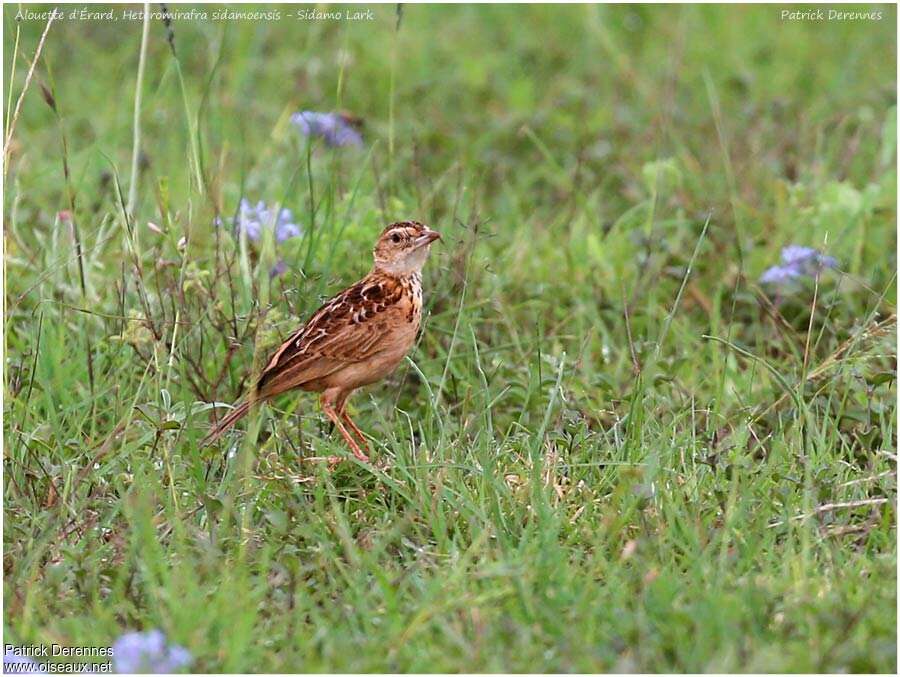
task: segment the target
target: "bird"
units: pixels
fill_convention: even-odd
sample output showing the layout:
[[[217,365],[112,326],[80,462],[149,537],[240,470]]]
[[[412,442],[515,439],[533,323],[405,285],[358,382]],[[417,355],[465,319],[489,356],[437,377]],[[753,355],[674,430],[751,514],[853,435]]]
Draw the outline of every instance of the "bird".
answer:
[[[346,411],[347,399],[358,388],[375,383],[390,374],[410,351],[420,328],[422,313],[422,272],[432,243],[442,238],[437,231],[417,221],[392,222],[380,233],[373,250],[374,263],[370,272],[360,280],[331,298],[315,311],[306,323],[290,335],[270,357],[246,397],[234,405],[232,411],[207,434],[200,446],[211,445],[254,407],[283,393],[297,389],[319,393],[322,410],[334,424],[355,457],[365,463],[369,447],[363,433]]]

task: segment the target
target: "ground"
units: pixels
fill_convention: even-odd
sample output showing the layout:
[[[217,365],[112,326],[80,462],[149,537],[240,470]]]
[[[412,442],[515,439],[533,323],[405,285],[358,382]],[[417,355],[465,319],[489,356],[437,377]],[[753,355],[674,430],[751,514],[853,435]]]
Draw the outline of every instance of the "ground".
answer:
[[[233,6],[232,11],[269,11],[269,16],[188,17],[149,21],[142,68],[142,22],[115,5],[114,18],[60,18],[51,24],[31,79],[29,69],[46,22],[4,10],[5,129],[13,135],[4,157],[5,330],[4,451],[4,642],[108,645],[125,631],[154,628],[190,651],[197,671],[894,671],[896,667],[896,14],[892,6],[867,6],[869,17],[791,20],[776,6],[358,6],[355,20],[289,8]],[[241,423],[219,446],[199,448],[212,416],[240,397],[269,352],[324,300],[368,271],[373,240],[387,222],[414,217],[444,234],[425,270],[426,319],[418,345],[393,376],[352,399],[353,418],[371,435],[373,465],[348,460],[333,470],[311,458],[348,453],[310,395],[285,395]],[[241,197],[291,209],[300,237],[252,242],[230,227]],[[298,111],[345,111],[362,119],[363,145],[336,147],[303,136],[289,118]],[[777,286],[759,280],[791,243],[835,258],[837,265]]]

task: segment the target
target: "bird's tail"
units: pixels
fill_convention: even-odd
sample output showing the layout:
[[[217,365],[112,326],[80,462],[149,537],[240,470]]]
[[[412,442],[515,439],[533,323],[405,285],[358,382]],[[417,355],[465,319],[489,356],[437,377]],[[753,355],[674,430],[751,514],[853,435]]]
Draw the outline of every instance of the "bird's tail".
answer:
[[[239,420],[247,414],[253,403],[250,399],[238,405],[220,422],[212,429],[200,443],[201,447],[206,446],[213,443]]]

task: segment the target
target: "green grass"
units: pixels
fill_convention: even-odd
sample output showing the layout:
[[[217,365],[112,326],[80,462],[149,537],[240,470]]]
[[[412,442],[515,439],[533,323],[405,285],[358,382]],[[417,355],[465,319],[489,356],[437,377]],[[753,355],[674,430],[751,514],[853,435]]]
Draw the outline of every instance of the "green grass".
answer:
[[[141,22],[54,22],[16,123],[5,182],[4,641],[107,645],[127,629],[159,627],[194,654],[197,671],[894,671],[896,667],[896,14],[885,5],[881,21],[782,22],[779,7],[407,6],[374,6],[375,21],[308,22],[282,16],[279,22],[173,22],[175,58],[158,19],[149,28],[140,112],[141,142],[133,219],[128,218]],[[425,271],[427,318],[416,350],[389,380],[354,397],[353,416],[372,436],[378,467],[346,462],[332,472],[302,458],[346,452],[310,395],[282,396],[214,449],[197,448],[211,418],[207,403],[238,400],[254,366],[325,298],[369,269],[371,242],[386,222],[421,218],[445,234]],[[243,244],[211,221],[232,214],[241,195],[293,208],[306,234],[277,248],[290,270],[269,282],[275,251]],[[366,120],[364,149],[307,148],[287,119],[299,109],[352,111]],[[789,242],[814,246],[838,258],[841,270],[781,294],[757,281]],[[14,20],[16,6],[6,5],[4,100],[18,100],[43,22]],[[56,214],[74,208],[74,229]]]

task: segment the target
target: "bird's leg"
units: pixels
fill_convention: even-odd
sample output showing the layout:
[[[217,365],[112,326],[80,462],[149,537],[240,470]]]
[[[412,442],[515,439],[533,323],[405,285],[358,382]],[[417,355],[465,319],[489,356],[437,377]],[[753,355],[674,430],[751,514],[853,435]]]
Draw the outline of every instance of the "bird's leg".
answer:
[[[321,396],[321,402],[324,413],[334,422],[345,441],[350,448],[356,458],[364,462],[368,462],[369,460],[344,425],[339,414],[335,409],[333,396],[329,396],[327,391]]]
[[[346,405],[349,394],[349,392],[340,395],[337,401],[336,407],[339,415],[343,421],[347,424],[356,436],[356,438],[361,444],[367,453],[370,451],[368,444],[363,432],[360,429],[350,417],[346,410]]]
[[[341,415],[343,419],[350,427],[356,435],[366,452],[370,451],[368,444],[364,436],[365,435],[345,411]]]

